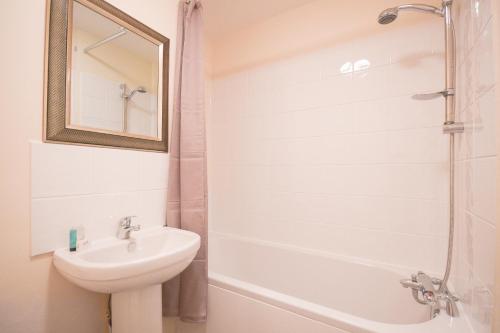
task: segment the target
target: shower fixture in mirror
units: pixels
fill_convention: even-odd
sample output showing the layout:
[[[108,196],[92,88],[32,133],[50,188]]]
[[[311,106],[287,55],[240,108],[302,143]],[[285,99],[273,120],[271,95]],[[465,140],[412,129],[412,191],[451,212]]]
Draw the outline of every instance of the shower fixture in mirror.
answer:
[[[149,150],[168,151],[168,123],[169,39],[136,20],[103,0],[48,0],[46,33],[44,123],[44,141]]]

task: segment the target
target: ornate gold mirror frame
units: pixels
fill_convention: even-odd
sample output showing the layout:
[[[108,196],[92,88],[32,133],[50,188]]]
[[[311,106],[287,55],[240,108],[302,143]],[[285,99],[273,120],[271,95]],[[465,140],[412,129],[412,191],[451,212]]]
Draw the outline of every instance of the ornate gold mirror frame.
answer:
[[[169,67],[169,39],[138,21],[117,8],[102,0],[47,0],[45,50],[44,97],[44,141],[72,144],[99,146],[107,146],[132,149],[160,151],[168,151],[168,89]],[[71,67],[71,43],[72,9],[75,1],[89,8],[158,45],[159,49],[161,79],[158,83],[158,93],[161,104],[158,108],[161,114],[158,124],[159,139],[96,129],[80,128],[70,125],[68,111],[70,103]]]

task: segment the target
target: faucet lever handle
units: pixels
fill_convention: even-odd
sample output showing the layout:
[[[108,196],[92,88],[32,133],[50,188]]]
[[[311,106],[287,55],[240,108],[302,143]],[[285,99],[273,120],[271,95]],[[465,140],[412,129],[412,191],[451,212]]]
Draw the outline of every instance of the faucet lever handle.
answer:
[[[414,281],[411,279],[403,279],[399,281],[404,288],[409,288],[415,290],[421,290],[422,288],[422,284],[416,281]]]
[[[120,226],[126,228],[130,228],[132,225],[132,219],[138,217],[134,215],[130,216],[127,216],[121,219],[120,222]]]

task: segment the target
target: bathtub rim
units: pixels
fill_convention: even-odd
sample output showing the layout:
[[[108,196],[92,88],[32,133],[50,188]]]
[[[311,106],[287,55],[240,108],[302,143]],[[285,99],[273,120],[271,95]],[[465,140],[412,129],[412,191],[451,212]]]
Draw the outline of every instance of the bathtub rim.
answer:
[[[317,304],[262,287],[217,273],[209,271],[208,275],[209,279],[209,285],[218,288],[274,306],[284,310],[328,325],[348,332],[365,333],[473,333],[470,327],[463,317],[451,318],[443,311],[436,318],[421,323],[409,324],[391,324],[378,322],[362,318]],[[461,305],[459,310],[463,311]]]
[[[456,318],[451,318],[443,311],[435,319],[413,324],[393,324],[374,321],[360,317],[282,293],[213,271],[209,268],[208,276],[210,285],[230,291],[277,307],[296,314],[349,332],[353,330],[357,333],[458,333],[472,333],[473,331],[463,315]],[[373,261],[362,258],[346,256],[314,249],[308,249],[286,244],[278,243],[219,232],[212,230],[208,233],[220,239],[230,239],[261,246],[276,248],[311,255],[319,256],[330,259],[343,261],[375,269],[386,270],[399,275],[408,274],[414,270],[408,267],[402,267]],[[460,314],[464,313],[462,304],[458,303]]]

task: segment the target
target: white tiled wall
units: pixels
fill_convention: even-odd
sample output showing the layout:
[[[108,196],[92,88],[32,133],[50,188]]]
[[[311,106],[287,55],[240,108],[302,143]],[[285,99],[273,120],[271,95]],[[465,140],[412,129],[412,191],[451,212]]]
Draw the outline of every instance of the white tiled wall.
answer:
[[[453,271],[453,281],[464,308],[466,316],[477,333],[491,333],[494,282],[496,218],[495,209],[496,199],[495,186],[496,182],[495,113],[495,86],[492,35],[491,0],[457,0],[455,4],[455,18],[457,27],[458,73],[457,93],[458,97],[457,111],[459,120],[465,122],[466,132],[457,136],[457,154],[456,158],[457,176],[456,180],[458,199],[456,210],[456,218],[457,224]]]
[[[158,136],[158,119],[157,106],[158,100],[156,95],[147,92],[134,95],[133,99],[129,100],[128,105],[128,127],[127,131],[131,133],[139,134],[156,137]]]
[[[122,97],[123,91],[121,87],[122,82],[116,82],[92,73],[84,72],[73,73],[76,84],[72,85],[72,96],[75,96],[71,110],[72,123],[76,125],[93,128],[117,131],[123,131],[123,117],[125,104],[126,104],[128,117],[127,122],[127,132],[131,133],[156,137],[158,134],[157,96],[148,92],[135,94],[133,98],[126,103]]]
[[[91,73],[83,72],[73,73],[76,84],[72,85],[73,104],[71,110],[72,123],[82,126],[119,131],[121,131],[123,127],[124,100],[121,96],[122,90],[120,87],[121,82],[114,82],[110,80]]]
[[[358,257],[389,264],[441,273],[444,267],[447,225],[448,140],[441,130],[444,114],[443,100],[415,101],[410,96],[417,93],[443,90],[443,26],[438,19],[399,29],[382,28],[363,38],[256,67],[215,79],[213,83],[213,109],[209,116],[209,173],[211,204],[211,230]]]
[[[166,220],[166,194],[168,170],[168,154],[160,153],[66,145],[50,144],[31,142],[31,226],[32,254],[35,255],[51,251],[57,248],[68,246],[68,234],[71,227],[85,226],[87,237],[91,240],[115,235],[119,219],[128,215],[137,215],[137,222],[144,227],[164,224]]]

